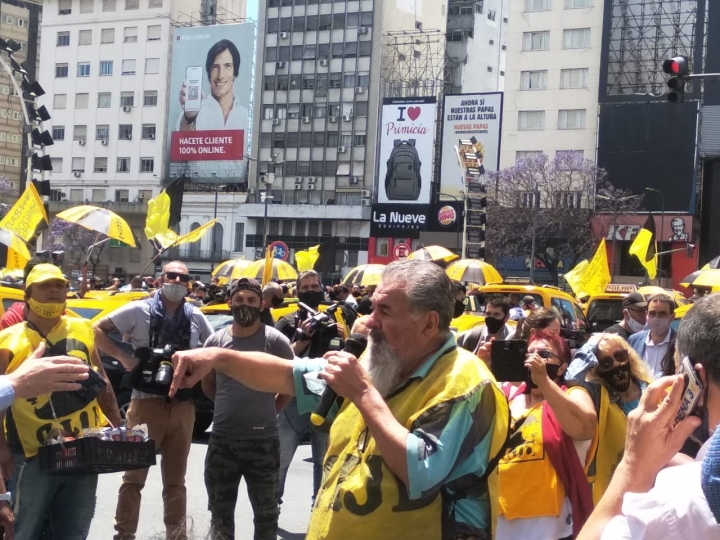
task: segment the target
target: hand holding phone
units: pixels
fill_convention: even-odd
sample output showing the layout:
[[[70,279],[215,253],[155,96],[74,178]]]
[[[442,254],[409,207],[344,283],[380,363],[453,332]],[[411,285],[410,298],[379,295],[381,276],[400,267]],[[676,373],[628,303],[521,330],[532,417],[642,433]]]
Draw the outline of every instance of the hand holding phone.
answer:
[[[187,68],[186,73],[186,77],[183,83],[180,93],[180,102],[186,117],[190,118],[194,118],[200,110],[202,99],[202,67],[198,66],[192,66]]]
[[[704,386],[701,380],[688,357],[684,357],[678,369],[678,373],[683,375],[685,379],[685,387],[680,408],[675,419],[675,426],[689,415],[700,416],[697,411],[698,405],[704,391]]]
[[[526,381],[529,377],[528,369],[525,366],[527,350],[527,341],[523,340],[511,340],[501,341],[495,340],[491,346],[491,370],[497,381],[504,382],[515,382]]]

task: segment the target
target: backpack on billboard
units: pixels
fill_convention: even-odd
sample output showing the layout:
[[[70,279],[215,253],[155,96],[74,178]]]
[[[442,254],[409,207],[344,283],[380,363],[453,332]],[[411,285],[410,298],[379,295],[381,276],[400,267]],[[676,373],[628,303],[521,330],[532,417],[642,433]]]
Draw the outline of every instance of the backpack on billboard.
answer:
[[[394,147],[387,162],[387,171],[385,181],[386,196],[390,200],[400,200],[415,201],[420,197],[421,183],[420,169],[421,164],[415,144],[415,139],[404,140],[396,139],[394,143]]]

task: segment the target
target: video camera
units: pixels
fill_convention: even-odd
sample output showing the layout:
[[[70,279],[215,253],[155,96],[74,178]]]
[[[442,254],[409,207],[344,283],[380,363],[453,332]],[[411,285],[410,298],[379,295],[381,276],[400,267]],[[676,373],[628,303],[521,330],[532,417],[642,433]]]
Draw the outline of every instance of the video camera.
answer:
[[[316,332],[322,329],[334,329],[337,327],[337,323],[329,316],[339,308],[339,304],[334,304],[328,307],[328,309],[324,312],[320,312],[313,309],[307,305],[301,302],[297,302],[301,311],[305,311],[309,316],[303,320],[310,320],[310,330]],[[298,328],[297,332],[301,332],[301,328]]]
[[[136,356],[140,358],[148,358],[143,364],[141,376],[144,383],[150,385],[154,384],[167,387],[171,384],[174,370],[172,362],[172,356],[177,350],[169,344],[162,349],[158,348],[154,349],[145,348],[136,350]]]

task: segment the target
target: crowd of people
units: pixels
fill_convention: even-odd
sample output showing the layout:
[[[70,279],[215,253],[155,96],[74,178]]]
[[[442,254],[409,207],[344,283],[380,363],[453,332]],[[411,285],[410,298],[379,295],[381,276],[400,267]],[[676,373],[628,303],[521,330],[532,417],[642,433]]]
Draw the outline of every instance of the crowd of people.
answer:
[[[720,415],[720,294],[699,298],[675,331],[671,326],[676,306],[671,296],[628,294],[623,301],[623,320],[572,351],[565,338],[561,314],[518,295],[483,297],[485,323],[456,336],[450,322],[463,313],[466,294],[482,294],[450,280],[437,264],[401,260],[387,266],[378,287],[326,286],[317,271],[302,272],[292,285],[238,279],[226,286],[193,280],[182,261],[167,263],[158,279],[137,276],[137,288],[154,294],[128,303],[93,324],[64,314],[69,282],[55,265],[34,261],[24,273],[25,300],[0,335],[0,407],[4,407],[5,430],[0,440],[0,465],[8,488],[0,481],[0,523],[18,539],[87,539],[96,504],[97,474],[49,475],[36,458],[39,448],[55,436],[76,436],[85,428],[145,424],[160,454],[166,538],[188,538],[185,478],[195,415],[193,396],[200,389],[215,405],[205,464],[205,486],[211,518],[210,539],[235,539],[235,510],[242,478],[254,513],[255,539],[275,539],[288,470],[299,443],[310,437],[314,484],[308,487],[309,539],[362,538],[515,539],[720,538],[720,437],[710,439]],[[149,469],[126,471],[117,495],[115,539],[136,539],[142,495]],[[126,368],[133,397],[124,420],[99,358],[99,350],[117,359]],[[233,323],[214,332],[198,306],[227,302]],[[499,352],[504,346],[521,351],[512,380],[497,380],[494,374],[509,373]],[[311,414],[330,389],[339,396],[319,426]],[[269,310],[282,306],[291,294],[303,305],[291,315],[275,318]],[[99,391],[76,393],[90,375],[106,382]],[[342,346],[350,335],[368,340],[364,354]],[[688,377],[697,378],[698,400],[687,397]],[[313,314],[327,301],[334,303],[321,318]],[[155,376],[172,362],[172,379]],[[132,354],[118,344],[118,337],[132,345]],[[687,371],[676,376],[684,359]]]

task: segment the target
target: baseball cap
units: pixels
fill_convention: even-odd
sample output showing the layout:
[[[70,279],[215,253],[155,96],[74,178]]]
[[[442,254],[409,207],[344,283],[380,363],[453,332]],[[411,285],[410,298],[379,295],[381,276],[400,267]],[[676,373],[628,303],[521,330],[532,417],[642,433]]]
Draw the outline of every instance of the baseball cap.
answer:
[[[234,294],[242,290],[249,290],[256,293],[261,300],[262,298],[262,289],[260,284],[257,280],[250,278],[241,278],[234,282],[230,292],[230,298],[231,300]]]
[[[622,307],[626,308],[630,307],[643,308],[647,307],[647,303],[644,298],[642,294],[637,292],[633,292],[628,294],[622,301]]]
[[[523,303],[526,304],[532,303],[535,301],[534,297],[530,295],[527,295],[523,297]]]
[[[63,281],[66,285],[68,281],[62,272],[60,268],[52,264],[47,263],[43,263],[35,266],[28,275],[25,284],[26,287],[37,283],[41,283],[52,280],[58,280]]]

